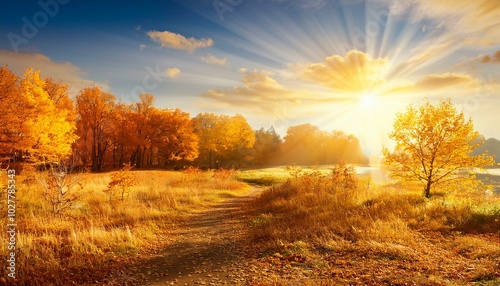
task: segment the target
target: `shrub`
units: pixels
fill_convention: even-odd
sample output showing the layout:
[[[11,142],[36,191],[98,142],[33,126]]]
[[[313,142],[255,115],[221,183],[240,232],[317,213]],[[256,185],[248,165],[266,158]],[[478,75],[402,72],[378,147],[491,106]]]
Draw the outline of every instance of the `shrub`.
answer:
[[[235,171],[231,169],[219,169],[214,171],[213,178],[220,180],[229,180],[235,173]]]
[[[37,179],[43,189],[42,195],[45,201],[46,201],[50,204],[53,215],[61,215],[76,203],[80,196],[79,192],[83,187],[79,181],[79,177],[73,174],[71,167],[60,164],[56,165],[52,165],[47,172],[41,173],[39,174]]]
[[[111,202],[115,197],[119,196],[122,202],[126,196],[128,196],[131,188],[136,184],[136,180],[134,175],[132,174],[131,169],[134,168],[129,165],[131,164],[124,164],[123,169],[117,172],[114,172],[111,176],[111,180],[107,187],[106,192],[108,195]]]

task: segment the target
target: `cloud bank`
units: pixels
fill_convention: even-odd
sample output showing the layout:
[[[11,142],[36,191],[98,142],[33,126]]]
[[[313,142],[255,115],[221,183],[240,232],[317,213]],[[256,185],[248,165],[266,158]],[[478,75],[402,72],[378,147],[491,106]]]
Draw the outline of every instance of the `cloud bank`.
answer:
[[[41,75],[44,77],[52,77],[52,78],[69,84],[72,93],[76,93],[80,90],[93,84],[101,87],[106,90],[109,90],[109,86],[105,83],[93,81],[85,78],[87,73],[79,67],[69,62],[57,62],[42,54],[36,53],[17,53],[6,50],[0,50],[0,65],[7,65],[9,69],[15,72],[19,75],[22,75],[27,68],[32,68],[41,70]]]
[[[365,93],[377,88],[385,82],[384,78],[389,62],[387,58],[383,58],[373,59],[369,54],[354,50],[348,52],[345,57],[334,55],[326,58],[322,63],[300,64],[292,65],[292,69],[300,79],[311,81],[323,86],[345,93]]]

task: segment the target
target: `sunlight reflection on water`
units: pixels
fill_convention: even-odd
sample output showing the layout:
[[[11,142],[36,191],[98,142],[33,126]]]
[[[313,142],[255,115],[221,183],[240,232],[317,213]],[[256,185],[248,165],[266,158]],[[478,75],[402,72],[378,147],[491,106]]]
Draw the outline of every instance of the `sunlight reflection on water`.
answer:
[[[371,177],[372,182],[382,184],[393,182],[389,175],[388,171],[380,166],[372,165],[374,166],[355,166],[356,172],[360,177]],[[486,170],[483,174],[491,175],[490,180],[494,182],[494,191],[498,194],[500,194],[500,167],[495,169],[490,169]]]
[[[379,166],[355,166],[356,172],[361,177],[363,177],[370,176],[373,183],[387,183],[392,182],[392,180],[389,175],[387,170],[384,169]]]

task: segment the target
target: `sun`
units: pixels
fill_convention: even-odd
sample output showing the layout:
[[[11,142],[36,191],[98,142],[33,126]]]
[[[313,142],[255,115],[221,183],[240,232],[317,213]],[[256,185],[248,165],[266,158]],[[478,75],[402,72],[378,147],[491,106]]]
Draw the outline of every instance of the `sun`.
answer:
[[[372,109],[376,107],[377,103],[377,99],[375,95],[370,93],[365,93],[367,94],[363,94],[361,98],[361,104],[364,109]]]

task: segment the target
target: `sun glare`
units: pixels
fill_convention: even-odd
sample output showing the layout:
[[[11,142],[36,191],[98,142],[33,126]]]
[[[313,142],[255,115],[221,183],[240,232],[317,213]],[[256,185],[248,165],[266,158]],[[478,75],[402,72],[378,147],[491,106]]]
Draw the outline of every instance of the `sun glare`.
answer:
[[[362,107],[366,109],[370,109],[375,107],[377,103],[377,99],[375,95],[371,94],[364,94],[361,99],[361,103]]]

